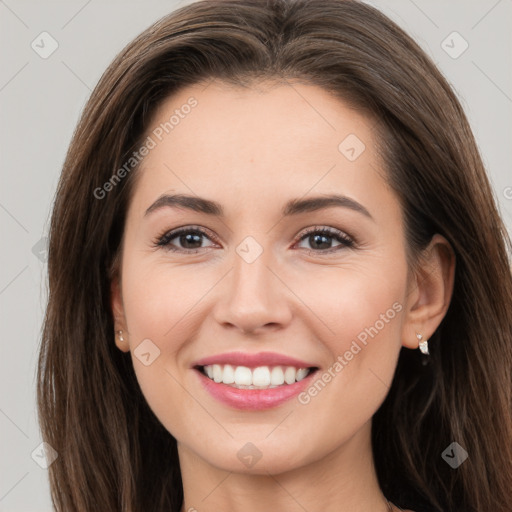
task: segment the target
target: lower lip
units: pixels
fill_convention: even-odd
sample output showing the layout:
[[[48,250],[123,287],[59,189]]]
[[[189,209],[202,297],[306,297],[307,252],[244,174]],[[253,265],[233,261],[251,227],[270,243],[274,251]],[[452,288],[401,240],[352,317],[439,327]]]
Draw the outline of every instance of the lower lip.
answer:
[[[276,407],[296,396],[308,386],[315,372],[311,372],[302,380],[289,385],[284,385],[268,389],[240,389],[221,383],[217,383],[204,375],[200,370],[195,370],[199,376],[202,384],[207,391],[215,398],[221,402],[232,407],[243,410],[264,410]]]

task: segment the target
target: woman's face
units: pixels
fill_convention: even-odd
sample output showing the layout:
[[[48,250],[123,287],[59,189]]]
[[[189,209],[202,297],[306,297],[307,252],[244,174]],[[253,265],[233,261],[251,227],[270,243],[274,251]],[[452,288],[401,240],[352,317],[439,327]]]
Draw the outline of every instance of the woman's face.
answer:
[[[403,223],[399,200],[384,180],[371,121],[316,86],[292,84],[242,89],[216,82],[185,88],[161,105],[146,135],[144,158],[127,216],[122,251],[120,290],[114,286],[113,303],[118,326],[123,329],[125,341],[115,341],[122,350],[130,350],[139,384],[152,410],[185,451],[218,468],[236,472],[273,473],[306,465],[338,450],[368,448],[371,419],[388,392],[405,332],[404,312],[411,297],[406,260]]]

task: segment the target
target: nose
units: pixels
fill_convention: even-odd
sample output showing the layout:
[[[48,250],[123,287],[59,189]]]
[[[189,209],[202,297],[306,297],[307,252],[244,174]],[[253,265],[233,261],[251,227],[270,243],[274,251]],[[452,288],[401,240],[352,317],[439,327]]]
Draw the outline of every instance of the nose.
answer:
[[[246,334],[257,334],[261,332],[272,331],[285,328],[290,322],[292,317],[292,307],[291,302],[293,295],[284,282],[265,250],[255,261],[249,263],[237,254],[234,255],[234,267],[223,281],[223,285],[217,296],[218,300],[214,312],[215,320],[225,328],[237,329]]]

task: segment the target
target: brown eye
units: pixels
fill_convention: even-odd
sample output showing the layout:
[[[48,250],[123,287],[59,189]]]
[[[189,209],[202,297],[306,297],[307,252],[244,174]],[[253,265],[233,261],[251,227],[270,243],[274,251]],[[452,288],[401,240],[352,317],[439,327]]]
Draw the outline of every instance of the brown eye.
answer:
[[[304,241],[308,243],[311,249],[305,248],[312,252],[333,252],[341,249],[345,247],[350,247],[354,246],[354,241],[346,235],[340,231],[332,228],[313,228],[300,237],[300,242]],[[333,239],[339,243],[333,247]]]
[[[197,228],[182,228],[180,229],[168,232],[158,238],[155,244],[156,246],[165,248],[167,250],[177,252],[197,252],[201,249],[208,247],[202,245],[205,238],[209,239],[209,238],[205,231]]]

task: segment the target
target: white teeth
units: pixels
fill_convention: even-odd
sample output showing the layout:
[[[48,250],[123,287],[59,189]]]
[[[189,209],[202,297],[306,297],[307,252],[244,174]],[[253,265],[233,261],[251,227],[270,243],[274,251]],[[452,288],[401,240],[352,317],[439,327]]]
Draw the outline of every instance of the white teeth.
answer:
[[[238,366],[214,364],[205,366],[203,368],[204,373],[211,379],[218,383],[223,383],[235,387],[245,389],[261,389],[272,388],[283,385],[288,385],[303,380],[310,373],[310,369],[306,368],[296,368],[292,366],[283,367],[279,366],[272,367],[264,366],[257,367],[253,369],[243,366]]]
[[[235,382],[235,375],[233,366],[229,365],[224,365],[224,368],[222,382],[226,384],[231,384]]]
[[[272,368],[271,375],[271,384],[276,386],[284,384],[284,376],[282,368],[279,366],[275,366],[277,367]]]
[[[284,373],[284,379],[287,384],[291,384],[295,382],[296,370],[294,367],[286,367],[286,369]]]
[[[309,372],[309,370],[308,369],[300,368],[302,369],[298,369],[296,375],[296,380],[299,381],[305,378]]]
[[[251,370],[247,367],[242,366],[238,366],[235,370],[234,376],[235,384],[239,385],[252,385],[252,374]]]
[[[213,367],[213,380],[218,383],[222,382],[223,376],[223,370],[221,366],[217,364],[214,364]]]
[[[270,385],[270,371],[268,367],[258,367],[253,370],[252,379],[252,385],[260,387],[265,387]]]

